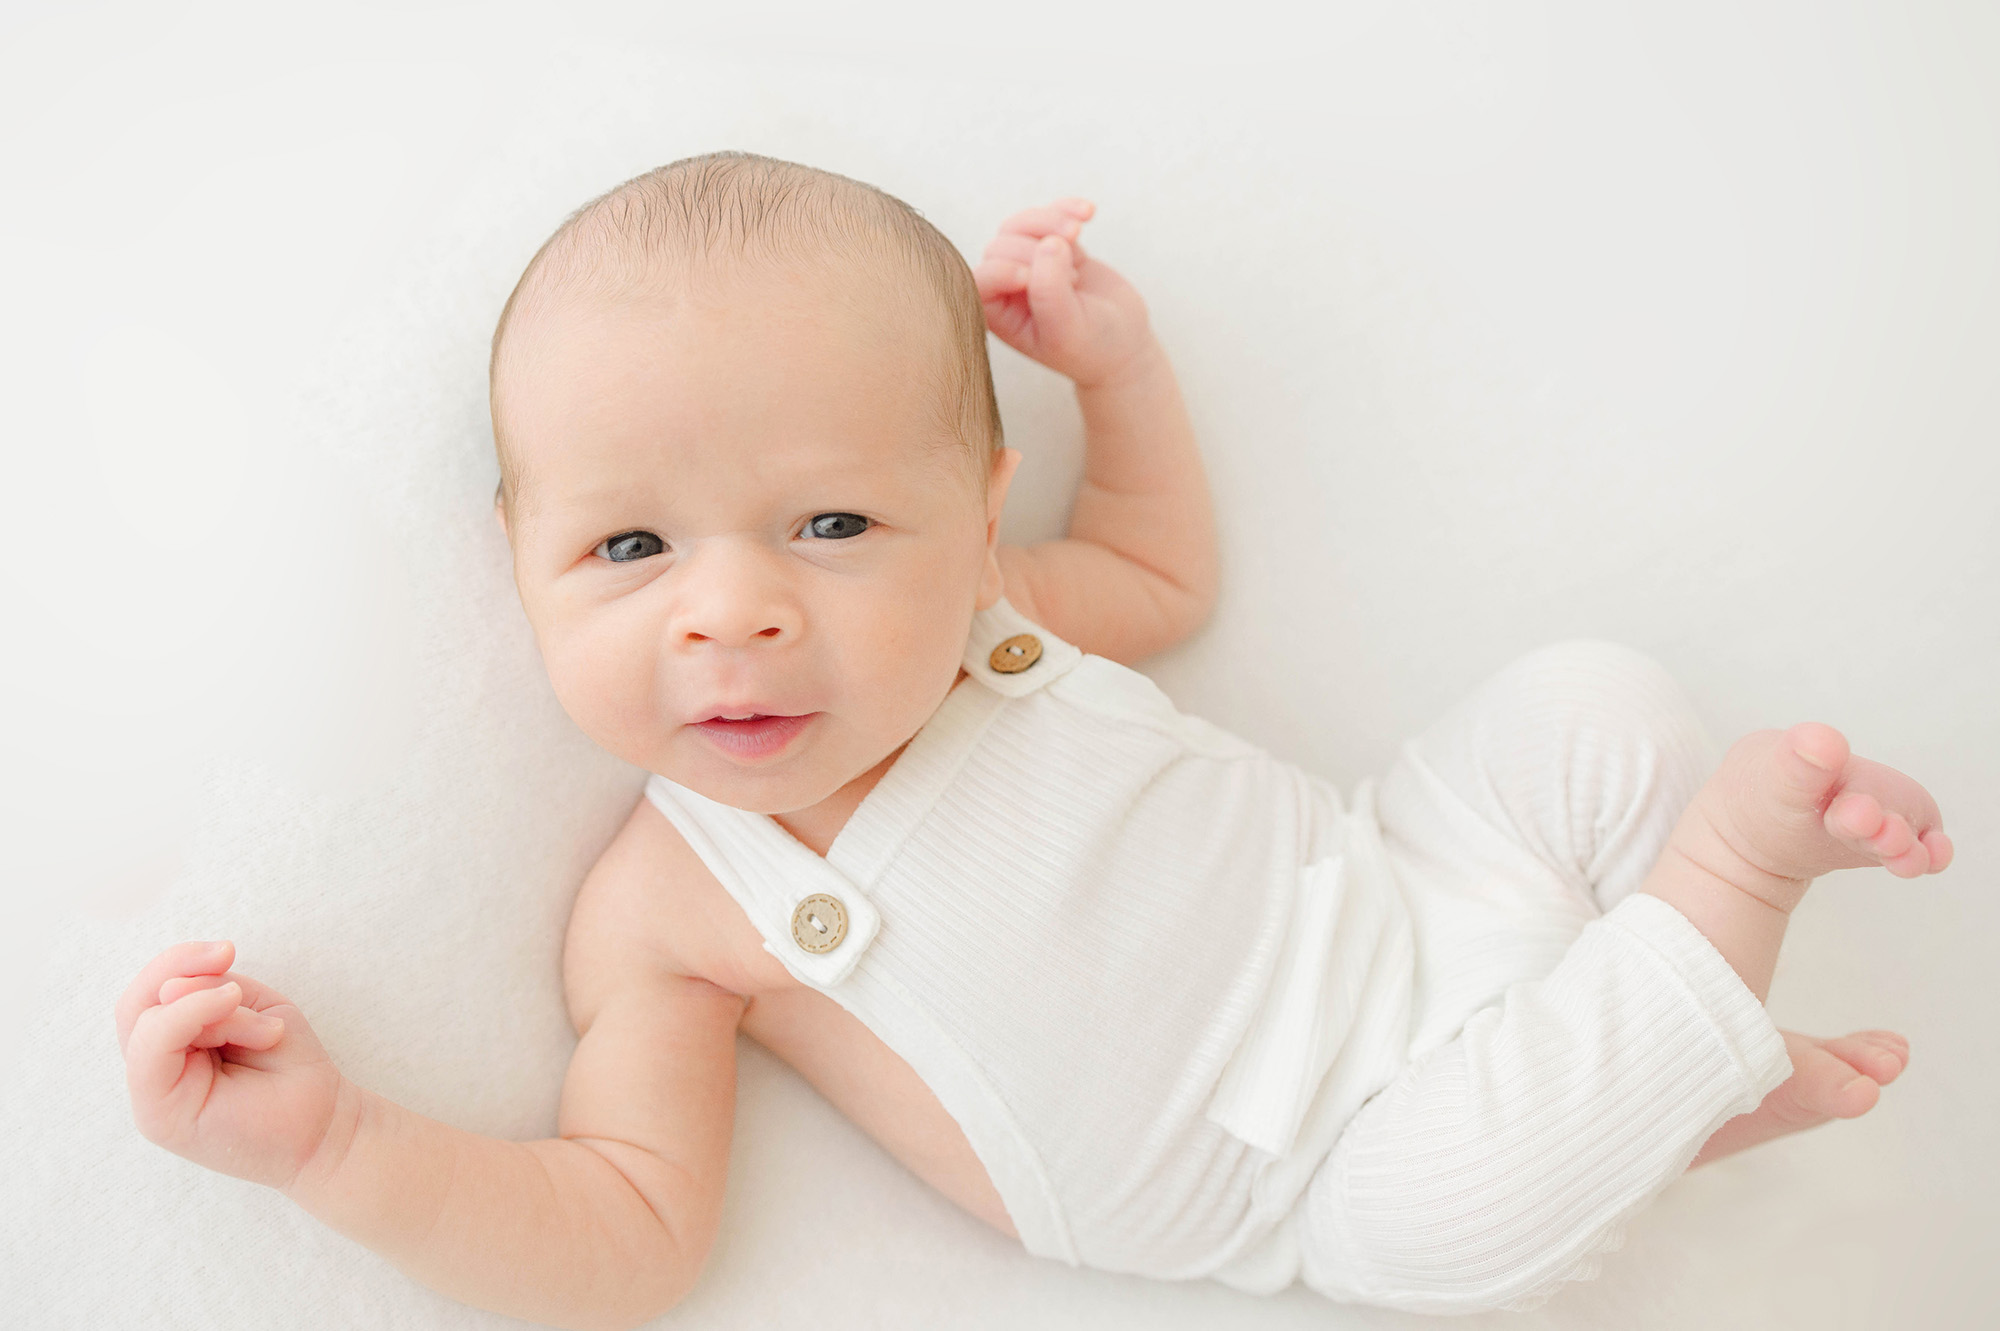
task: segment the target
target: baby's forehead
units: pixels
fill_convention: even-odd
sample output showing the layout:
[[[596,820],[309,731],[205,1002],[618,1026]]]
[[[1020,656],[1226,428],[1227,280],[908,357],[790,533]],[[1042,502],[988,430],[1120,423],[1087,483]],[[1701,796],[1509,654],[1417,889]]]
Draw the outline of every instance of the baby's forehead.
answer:
[[[969,269],[948,240],[910,207],[870,186],[797,165],[733,153],[684,160],[635,179],[579,209],[535,255],[503,311],[494,335],[491,377],[494,437],[508,494],[525,478],[526,417],[542,418],[566,396],[561,376],[594,373],[576,354],[583,345],[607,357],[625,356],[658,330],[618,316],[636,309],[679,306],[753,328],[761,321],[810,321],[851,334],[903,368],[902,399],[920,390],[939,431],[983,459],[997,447],[998,419],[986,368],[984,319]]]
[[[571,493],[645,475],[669,484],[693,484],[723,468],[770,479],[773,485],[808,476],[861,475],[868,468],[960,473],[971,454],[955,424],[946,369],[947,339],[862,292],[808,288],[779,276],[701,291],[612,300],[567,300],[531,314],[516,345],[517,363],[496,380],[495,424],[504,429],[521,490]]]
[[[616,330],[627,336],[641,336],[655,321],[682,316],[711,321],[721,318],[745,324],[804,319],[831,325],[894,331],[900,341],[932,341],[948,331],[949,321],[909,266],[879,257],[831,250],[814,254],[705,256],[688,260],[656,261],[624,271],[591,270],[533,294],[518,315],[520,323],[543,335],[573,335],[581,328]]]
[[[859,304],[875,303],[907,310],[913,303],[938,307],[942,299],[927,269],[925,249],[875,210],[860,211],[839,192],[817,190],[786,197],[783,210],[755,208],[735,196],[709,201],[710,216],[695,208],[644,207],[650,193],[628,186],[633,196],[622,203],[615,194],[578,212],[534,257],[510,305],[539,306],[597,301],[614,303],[671,293],[743,292],[774,283]],[[505,336],[511,309],[504,313],[495,341]]]
[[[836,366],[901,400],[916,392],[928,399],[949,391],[956,352],[948,320],[933,314],[893,276],[863,268],[736,264],[698,272],[649,274],[647,282],[551,289],[517,310],[516,326],[494,368],[496,427],[501,413],[543,416],[535,400],[552,397],[588,411],[595,395],[635,394],[655,389],[699,396],[709,386],[703,370],[731,382],[749,378],[808,388]]]

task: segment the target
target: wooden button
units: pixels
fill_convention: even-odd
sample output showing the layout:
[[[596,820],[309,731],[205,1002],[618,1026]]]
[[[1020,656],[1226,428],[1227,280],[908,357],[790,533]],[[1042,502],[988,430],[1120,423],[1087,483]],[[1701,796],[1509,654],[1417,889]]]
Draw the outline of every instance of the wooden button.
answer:
[[[1006,674],[1020,673],[1033,665],[1040,659],[1043,649],[1040,640],[1032,634],[1018,634],[1007,639],[997,645],[989,655],[989,665],[995,672]]]
[[[813,894],[801,900],[792,915],[791,928],[796,942],[805,950],[815,953],[829,952],[840,945],[846,935],[848,922],[846,908],[838,898],[827,894]]]

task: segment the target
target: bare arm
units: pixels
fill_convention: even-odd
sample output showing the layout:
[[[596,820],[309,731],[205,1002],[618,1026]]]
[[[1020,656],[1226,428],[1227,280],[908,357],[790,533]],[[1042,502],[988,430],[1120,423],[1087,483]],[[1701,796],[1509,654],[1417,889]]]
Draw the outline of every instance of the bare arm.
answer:
[[[631,908],[646,864],[627,825],[587,879],[572,916],[564,957],[571,1016],[581,1035],[563,1086],[556,1138],[525,1142],[492,1139],[432,1121],[357,1087],[344,1097],[327,1141],[286,1192],[323,1222],[373,1249],[418,1280],[468,1304],[566,1328],[625,1328],[643,1324],[685,1297],[705,1262],[719,1218],[733,1117],[736,1031],[744,1000],[705,981],[671,973],[648,944]]]
[[[1213,607],[1218,579],[1214,518],[1198,446],[1169,359],[1148,326],[1144,303],[1118,273],[1084,253],[1075,240],[1092,207],[1070,199],[1051,208],[1026,210],[1004,224],[976,273],[991,328],[1004,342],[1074,379],[1086,430],[1086,466],[1067,537],[1026,547],[1003,547],[999,555],[1009,600],[1026,614],[1088,651],[1129,663],[1194,633]]]

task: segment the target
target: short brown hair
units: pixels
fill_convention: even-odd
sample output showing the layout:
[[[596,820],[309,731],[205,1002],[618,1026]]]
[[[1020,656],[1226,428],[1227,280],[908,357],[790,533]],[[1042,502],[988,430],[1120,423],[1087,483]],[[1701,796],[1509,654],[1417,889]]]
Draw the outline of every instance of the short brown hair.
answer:
[[[498,369],[510,326],[524,305],[578,297],[616,298],[659,280],[661,273],[718,257],[794,263],[853,257],[896,263],[914,271],[943,315],[948,344],[940,361],[940,427],[966,444],[982,486],[1003,441],[987,353],[984,313],[971,270],[955,246],[914,208],[874,186],[801,164],[740,152],[718,152],[676,160],[625,182],[576,209],[534,254],[503,308],[492,339],[489,388],[502,500],[511,511],[521,478],[508,449],[500,407]]]

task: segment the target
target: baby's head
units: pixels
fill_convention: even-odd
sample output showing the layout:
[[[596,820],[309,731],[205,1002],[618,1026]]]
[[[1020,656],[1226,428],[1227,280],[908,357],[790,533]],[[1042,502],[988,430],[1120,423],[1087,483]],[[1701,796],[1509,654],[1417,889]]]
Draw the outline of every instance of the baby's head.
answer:
[[[578,210],[537,253],[508,301],[493,339],[492,412],[503,483],[496,503],[513,548],[516,583],[558,697],[580,727],[608,751],[725,803],[772,814],[808,807],[885,762],[923,725],[955,681],[973,613],[1002,594],[996,547],[999,514],[1018,453],[1003,448],[973,275],[950,242],[899,200],[842,177],[765,158],[726,154],[678,161],[625,184]]]

